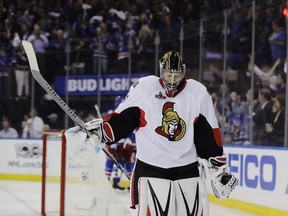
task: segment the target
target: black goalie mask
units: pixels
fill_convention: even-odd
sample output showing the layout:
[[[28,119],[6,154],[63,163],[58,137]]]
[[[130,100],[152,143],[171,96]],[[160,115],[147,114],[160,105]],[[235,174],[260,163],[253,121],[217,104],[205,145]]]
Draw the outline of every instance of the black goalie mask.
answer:
[[[186,67],[184,61],[178,52],[174,51],[169,51],[165,53],[159,62],[160,68],[160,77],[163,83],[166,93],[170,96],[174,96],[174,92],[175,93],[177,88],[184,78],[186,70]]]

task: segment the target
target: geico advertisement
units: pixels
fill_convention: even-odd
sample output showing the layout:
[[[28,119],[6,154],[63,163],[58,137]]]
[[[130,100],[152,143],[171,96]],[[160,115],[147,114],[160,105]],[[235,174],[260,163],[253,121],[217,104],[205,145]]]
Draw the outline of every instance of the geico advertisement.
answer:
[[[26,174],[41,175],[43,149],[42,148],[42,140],[34,139],[0,139],[1,162],[0,165],[0,174]],[[61,147],[61,143],[54,141],[49,142],[49,148],[47,148],[47,166],[51,175],[59,175],[60,169]],[[52,169],[49,167],[53,167]]]
[[[284,210],[288,210],[288,170],[287,166],[288,162],[288,148],[278,148],[244,147],[239,147],[225,146],[225,152],[228,157],[228,164],[231,170],[239,180],[239,184],[231,195],[231,198],[247,202]]]
[[[98,76],[94,75],[85,75],[79,76],[75,75],[73,76],[69,76],[68,81],[67,79],[68,88],[67,88],[70,95],[97,95],[98,91],[98,85],[100,85],[101,94],[106,95],[125,94],[129,91],[130,86],[140,78],[144,76],[143,74],[135,74],[131,75],[130,80],[127,75],[122,75],[116,74],[118,75],[103,75],[100,79],[98,84]],[[65,94],[66,84],[66,80],[65,76],[57,76],[55,79],[55,88],[56,92],[61,95]]]

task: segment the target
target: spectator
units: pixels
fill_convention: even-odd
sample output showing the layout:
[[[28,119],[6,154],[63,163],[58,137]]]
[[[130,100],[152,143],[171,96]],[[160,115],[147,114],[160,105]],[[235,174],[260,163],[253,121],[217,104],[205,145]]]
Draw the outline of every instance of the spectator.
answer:
[[[250,115],[253,109],[257,102],[257,100],[254,100],[251,89],[248,89],[245,95],[246,100],[243,101],[239,109],[239,113],[240,111],[243,115],[243,120],[242,134],[243,144],[246,145],[250,144],[250,123],[251,115]]]
[[[61,29],[57,29],[59,30],[55,30],[52,38],[51,39],[49,43],[49,51],[51,51],[51,55],[49,55],[49,56],[52,61],[50,65],[51,68],[54,73],[58,75],[62,73],[64,69],[63,64],[65,61],[66,56],[65,52],[66,44],[66,40],[64,37],[64,31]]]
[[[266,127],[265,129],[266,131],[268,144],[272,146],[283,146],[284,144],[285,123],[285,96],[283,95],[279,95],[274,99],[273,112],[275,115],[273,120],[272,123],[266,123]]]
[[[225,118],[223,116],[222,118],[221,111],[222,111],[220,106],[219,103],[219,97],[216,92],[213,92],[211,95],[213,101],[213,105],[215,113],[216,114],[217,120],[220,125],[220,127],[223,127],[225,122]]]
[[[150,72],[154,70],[152,65],[151,64],[153,61],[155,49],[154,41],[154,37],[152,37],[152,31],[148,25],[142,25],[142,26],[139,32],[139,36],[137,42],[137,48],[136,53],[137,51],[138,64],[137,71],[142,72]]]
[[[248,90],[247,90],[244,97],[240,95],[236,94],[236,92],[232,92],[231,95],[232,103],[231,101],[231,106],[234,117],[236,116],[233,123],[235,123],[237,127],[234,127],[234,133],[236,128],[238,129],[238,134],[237,132],[239,144],[241,140],[244,145],[246,145],[250,144],[249,138],[250,140],[250,112],[251,114],[253,108],[258,101],[254,100],[251,89]],[[229,118],[228,121],[229,123]]]
[[[29,29],[27,25],[22,23],[20,25],[20,30],[14,33],[14,38],[13,36],[12,44],[14,48],[18,48],[21,44],[21,40],[28,40],[28,38],[30,35]]]
[[[11,60],[8,54],[5,49],[5,47],[0,47],[0,96],[3,96],[7,94],[8,90],[8,74],[11,61]]]
[[[108,30],[108,35],[107,52],[107,57],[108,61],[107,70],[109,73],[113,73],[116,69],[118,67],[116,67],[118,60],[118,33],[115,33],[111,32],[111,26],[109,29],[109,25],[107,26]],[[110,32],[109,30],[110,28]]]
[[[72,66],[72,73],[75,74],[83,74],[85,73],[85,69],[87,65],[86,64],[86,50],[87,52],[86,41],[83,39],[79,39],[81,40],[77,41],[74,47],[74,62]]]
[[[286,35],[285,30],[282,25],[282,21],[279,19],[275,19],[272,26],[273,28],[273,32],[271,36],[270,36],[268,40],[270,44],[271,52],[272,56],[272,60],[273,62],[277,61],[277,59],[285,60],[286,54]]]
[[[256,145],[264,144],[268,144],[267,143],[265,139],[265,127],[266,123],[271,123],[273,102],[271,100],[271,92],[268,88],[264,88],[259,91],[258,96],[258,104],[255,109],[253,114],[254,132],[253,136],[253,140]]]
[[[1,47],[5,47],[5,48],[9,47],[9,41],[10,43],[8,36],[7,38],[7,33],[6,33],[4,28],[2,27],[4,26],[0,26],[0,45]]]
[[[199,12],[200,14],[199,8],[198,8],[196,3],[194,2],[187,2],[187,5],[183,4],[181,4],[182,9],[180,10],[185,12],[183,14],[183,19],[185,23],[193,23],[191,22],[195,21],[199,20],[200,16]]]
[[[244,116],[242,111],[240,108],[242,104],[242,101],[240,95],[239,95],[234,91],[230,94],[231,98],[231,111],[229,115],[230,116],[227,116],[228,125],[231,138],[231,141],[234,143],[239,144],[243,142],[242,131],[244,119]]]
[[[29,95],[29,67],[28,60],[23,47],[19,44],[19,45],[16,49],[16,57],[15,72],[15,76],[17,88],[17,95],[16,100],[23,96],[26,100]],[[25,91],[24,90],[25,95],[23,95],[23,88]]]
[[[122,34],[119,39],[119,43],[118,58],[118,73],[127,73],[128,69],[129,55],[129,40],[133,40],[132,39],[130,35],[129,29],[128,27],[124,27],[124,30]]]
[[[231,111],[231,104],[230,87],[226,84],[221,84],[219,89],[217,93],[219,98],[218,105],[219,110],[221,110],[221,114],[223,109],[224,109],[224,112],[227,113]],[[223,96],[224,93],[224,98]]]
[[[65,127],[63,125],[59,120],[58,115],[55,113],[51,113],[51,114],[47,116],[48,120],[48,124],[50,129],[55,130],[61,130]]]
[[[41,71],[47,78],[47,81],[50,83],[53,79],[53,74],[49,73],[50,74],[46,74],[46,66],[45,68],[46,61],[46,57],[45,52],[46,54],[46,48],[48,47],[49,43],[49,41],[47,37],[44,32],[42,32],[40,25],[36,24],[35,23],[33,33],[29,36],[27,40],[31,42],[34,48],[35,52],[37,56],[38,63]]]
[[[275,92],[275,95],[284,94],[285,94],[286,90],[286,75],[281,69],[281,72],[277,74],[276,72],[275,74],[276,69],[281,62],[281,61],[282,60],[278,59],[271,68],[267,66],[262,67],[262,69],[261,69],[256,65],[254,65],[254,68],[251,64],[251,62],[249,63],[248,68],[249,70],[254,72],[261,81],[262,85],[262,87],[268,87]]]
[[[281,62],[280,58],[279,60],[278,58],[272,67],[267,66],[263,66],[261,70],[257,65],[254,64],[254,67],[251,62],[251,61],[249,62],[248,69],[252,72],[254,72],[261,81],[262,87],[267,87],[274,91],[278,90],[277,89],[276,85],[277,77],[274,73],[277,67]]]
[[[286,92],[286,74],[283,72],[282,72],[277,75],[276,84],[276,90],[275,94],[276,96],[279,95],[284,94],[285,96]]]
[[[19,37],[23,39],[21,40],[28,40],[28,38],[30,35],[29,27],[25,24],[20,24],[20,30],[21,30],[19,35],[21,36]]]
[[[23,118],[19,126],[20,127],[19,132],[19,137],[23,137],[24,139],[24,132],[27,122],[29,118],[29,114],[24,114]]]
[[[107,28],[106,24],[102,23],[99,27],[96,28],[96,33],[97,35],[90,45],[90,47],[93,51],[93,73],[96,74],[98,73],[99,62],[100,62],[102,75],[107,73],[107,51],[108,41]]]
[[[36,109],[32,109],[30,113],[30,117],[27,121],[24,127],[23,134],[22,133],[23,138],[41,138],[42,136],[44,124],[44,122],[42,118],[38,116],[37,110]]]
[[[249,36],[248,25],[247,21],[244,14],[238,11],[238,12],[233,13],[233,20],[230,26],[229,27],[230,33],[229,31],[229,36],[231,44],[231,52],[238,54],[247,55],[248,49]]]
[[[33,33],[29,36],[27,40],[31,42],[32,43],[36,53],[38,53],[36,54],[42,53],[42,54],[46,52],[46,48],[48,47],[49,43],[49,41],[46,35],[42,32],[41,31],[41,27],[37,24],[35,24]]]
[[[18,138],[18,134],[17,130],[11,127],[10,126],[10,122],[7,118],[3,118],[2,122],[2,126],[3,128],[0,132],[0,138]]]
[[[4,24],[4,28],[7,36],[10,40],[13,36],[15,31],[15,27],[11,21],[12,20],[8,18],[6,20],[5,18]]]

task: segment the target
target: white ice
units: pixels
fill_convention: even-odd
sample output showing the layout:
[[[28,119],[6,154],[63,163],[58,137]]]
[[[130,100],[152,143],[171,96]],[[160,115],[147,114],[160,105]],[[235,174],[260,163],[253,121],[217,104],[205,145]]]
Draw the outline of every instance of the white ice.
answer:
[[[41,184],[38,182],[9,181],[2,180],[0,182],[0,216],[41,216]],[[225,207],[210,203],[210,216],[253,216],[253,214],[249,214],[244,212],[239,211],[235,209]],[[129,206],[129,196],[128,192],[119,191],[118,194],[125,205]],[[136,210],[131,210],[131,215],[136,216],[137,214]]]

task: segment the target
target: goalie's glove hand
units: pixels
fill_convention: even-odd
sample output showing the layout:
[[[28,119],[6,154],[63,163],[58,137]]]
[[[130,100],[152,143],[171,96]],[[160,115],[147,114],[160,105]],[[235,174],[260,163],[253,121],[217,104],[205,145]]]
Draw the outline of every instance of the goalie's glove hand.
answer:
[[[208,161],[205,159],[199,159],[198,161],[200,165],[202,165],[205,171],[207,177],[210,179],[213,192],[217,198],[222,199],[227,199],[238,183],[238,181],[235,176],[231,173],[230,172],[228,167],[226,164],[226,157],[224,156],[220,156],[216,157],[210,157]]]
[[[75,156],[84,151],[91,149],[96,149],[97,147],[100,143],[100,141],[97,136],[96,136],[92,134],[89,138],[87,135],[79,126],[75,126],[75,127],[70,128],[65,132],[65,136],[67,141],[67,145],[70,152],[72,156]]]
[[[113,131],[109,123],[107,122],[103,122],[103,120],[101,119],[95,119],[90,121],[86,123],[85,122],[86,129],[91,133],[97,136],[101,142],[105,143],[109,142],[113,142],[115,140]]]

